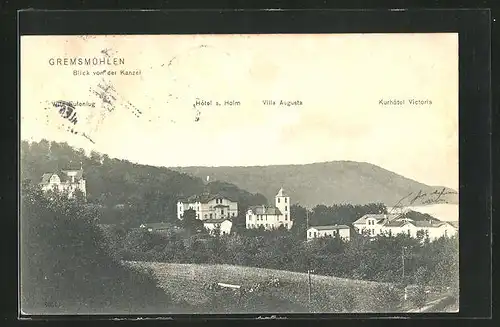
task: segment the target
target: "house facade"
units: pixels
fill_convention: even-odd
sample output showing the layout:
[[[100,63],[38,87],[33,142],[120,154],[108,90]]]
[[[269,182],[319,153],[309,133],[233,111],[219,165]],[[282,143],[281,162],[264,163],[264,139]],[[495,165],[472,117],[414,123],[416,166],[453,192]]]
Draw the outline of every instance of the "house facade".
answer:
[[[185,200],[178,201],[177,206],[177,218],[181,220],[185,210],[193,209],[196,213],[196,218],[201,220],[233,218],[238,215],[238,203],[225,196],[219,195],[213,195],[206,193],[202,193],[204,194],[191,196]]]
[[[402,215],[367,214],[353,223],[354,228],[358,233],[367,235],[373,237],[378,235],[389,234],[391,235],[406,234],[411,237],[416,238],[419,233],[423,233],[428,236],[431,241],[435,240],[441,237],[450,237],[455,235],[458,233],[458,229],[453,223],[437,220],[423,220],[417,221],[406,218]]]
[[[350,227],[345,225],[330,225],[328,226],[314,226],[310,227],[307,231],[307,240],[325,237],[339,237],[345,241],[350,241]]]
[[[224,218],[222,219],[208,219],[203,221],[203,224],[206,229],[212,234],[217,230],[219,230],[219,234],[222,235],[226,234],[230,234],[232,226],[232,221],[228,218]]]
[[[291,229],[293,225],[293,221],[290,215],[290,198],[286,192],[281,188],[275,197],[275,202],[274,206],[259,205],[249,207],[246,213],[246,229],[252,229],[262,227],[265,229],[276,229],[282,226],[283,228]]]
[[[63,170],[59,173],[44,173],[39,184],[42,190],[46,192],[51,190],[59,192],[67,192],[69,198],[74,197],[76,191],[79,190],[83,195],[86,200],[86,182],[83,176],[83,169],[77,170]]]

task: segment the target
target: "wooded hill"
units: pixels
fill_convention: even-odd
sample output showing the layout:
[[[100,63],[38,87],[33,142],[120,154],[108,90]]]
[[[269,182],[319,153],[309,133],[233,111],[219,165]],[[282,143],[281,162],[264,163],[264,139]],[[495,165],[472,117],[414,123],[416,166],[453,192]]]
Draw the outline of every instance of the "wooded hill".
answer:
[[[458,204],[458,196],[454,190],[440,186],[430,186],[410,179],[369,163],[348,161],[327,162],[299,165],[284,165],[233,167],[184,167],[170,168],[176,171],[205,179],[207,175],[212,180],[224,181],[235,185],[250,192],[259,192],[266,196],[270,201],[274,199],[276,192],[283,186],[288,193],[292,195],[291,201],[310,208],[319,204],[330,205],[345,203],[354,204],[383,203],[389,207],[395,206],[401,200],[403,205],[425,205],[433,202]],[[440,195],[444,188],[444,194]]]
[[[242,209],[250,205],[267,204],[266,198],[259,194],[252,194],[229,183],[217,181],[205,184],[202,179],[177,172],[167,168],[137,164],[124,160],[110,158],[106,155],[95,152],[86,155],[83,149],[75,149],[65,143],[50,142],[43,140],[39,142],[31,142],[23,141],[21,145],[21,180],[29,180],[37,184],[44,173],[55,172],[65,169],[79,169],[82,164],[87,187],[87,199],[89,203],[103,206],[109,209],[119,205],[134,208],[133,212],[127,209],[128,217],[121,217],[121,220],[129,219],[131,224],[136,225],[143,222],[152,222],[171,221],[176,219],[176,202],[181,198],[206,191],[212,193],[218,193],[228,196],[239,202]],[[108,215],[104,215],[109,220],[114,220]]]

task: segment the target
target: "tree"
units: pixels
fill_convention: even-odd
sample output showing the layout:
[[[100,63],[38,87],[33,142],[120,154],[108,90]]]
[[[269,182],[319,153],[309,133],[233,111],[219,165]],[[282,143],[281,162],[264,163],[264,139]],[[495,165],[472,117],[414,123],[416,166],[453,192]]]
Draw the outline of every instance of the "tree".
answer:
[[[36,314],[55,312],[98,313],[105,309],[107,313],[145,312],[143,310],[167,310],[171,304],[170,297],[162,290],[156,287],[156,282],[152,275],[125,268],[109,254],[105,245],[106,241],[100,228],[94,222],[96,212],[76,198],[68,199],[64,194],[54,193],[43,193],[37,186],[24,184],[21,194],[21,242],[20,252],[21,268],[21,305],[24,312]]]
[[[184,211],[181,221],[181,226],[187,230],[192,233],[196,233],[203,230],[204,228],[203,222],[196,217],[196,211],[192,209],[187,209],[189,210]]]

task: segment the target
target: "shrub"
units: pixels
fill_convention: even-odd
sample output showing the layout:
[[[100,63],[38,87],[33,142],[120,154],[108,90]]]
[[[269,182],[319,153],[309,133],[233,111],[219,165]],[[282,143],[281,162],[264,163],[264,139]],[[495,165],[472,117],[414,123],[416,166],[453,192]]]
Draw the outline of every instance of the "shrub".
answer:
[[[377,285],[373,291],[373,303],[375,312],[393,312],[398,311],[402,303],[402,297],[403,291],[398,288],[394,286],[382,285]]]
[[[427,295],[425,287],[421,285],[418,285],[410,294],[409,299],[413,304],[419,308],[423,307],[425,304],[427,299]]]

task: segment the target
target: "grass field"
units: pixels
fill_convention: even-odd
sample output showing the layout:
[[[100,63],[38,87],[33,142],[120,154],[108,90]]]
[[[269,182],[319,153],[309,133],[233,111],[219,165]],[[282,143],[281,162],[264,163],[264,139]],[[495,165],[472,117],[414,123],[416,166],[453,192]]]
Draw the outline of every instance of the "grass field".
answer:
[[[195,308],[213,308],[210,301],[214,301],[212,293],[203,288],[207,283],[218,282],[240,285],[244,287],[248,287],[255,283],[263,282],[275,277],[280,279],[280,286],[272,290],[271,294],[266,294],[267,299],[262,298],[256,299],[262,306],[254,310],[261,312],[266,309],[270,312],[334,312],[373,312],[394,311],[394,303],[399,303],[403,293],[387,284],[339,278],[328,276],[311,275],[312,286],[311,291],[312,304],[309,304],[308,287],[308,275],[304,273],[249,267],[224,265],[188,264],[180,264],[149,262],[126,262],[125,264],[141,269],[150,269],[158,280],[159,286],[172,295],[173,299],[179,302],[186,301]],[[243,313],[253,309],[242,309]],[[228,302],[235,301],[227,298]],[[263,304],[267,301],[268,305]]]

